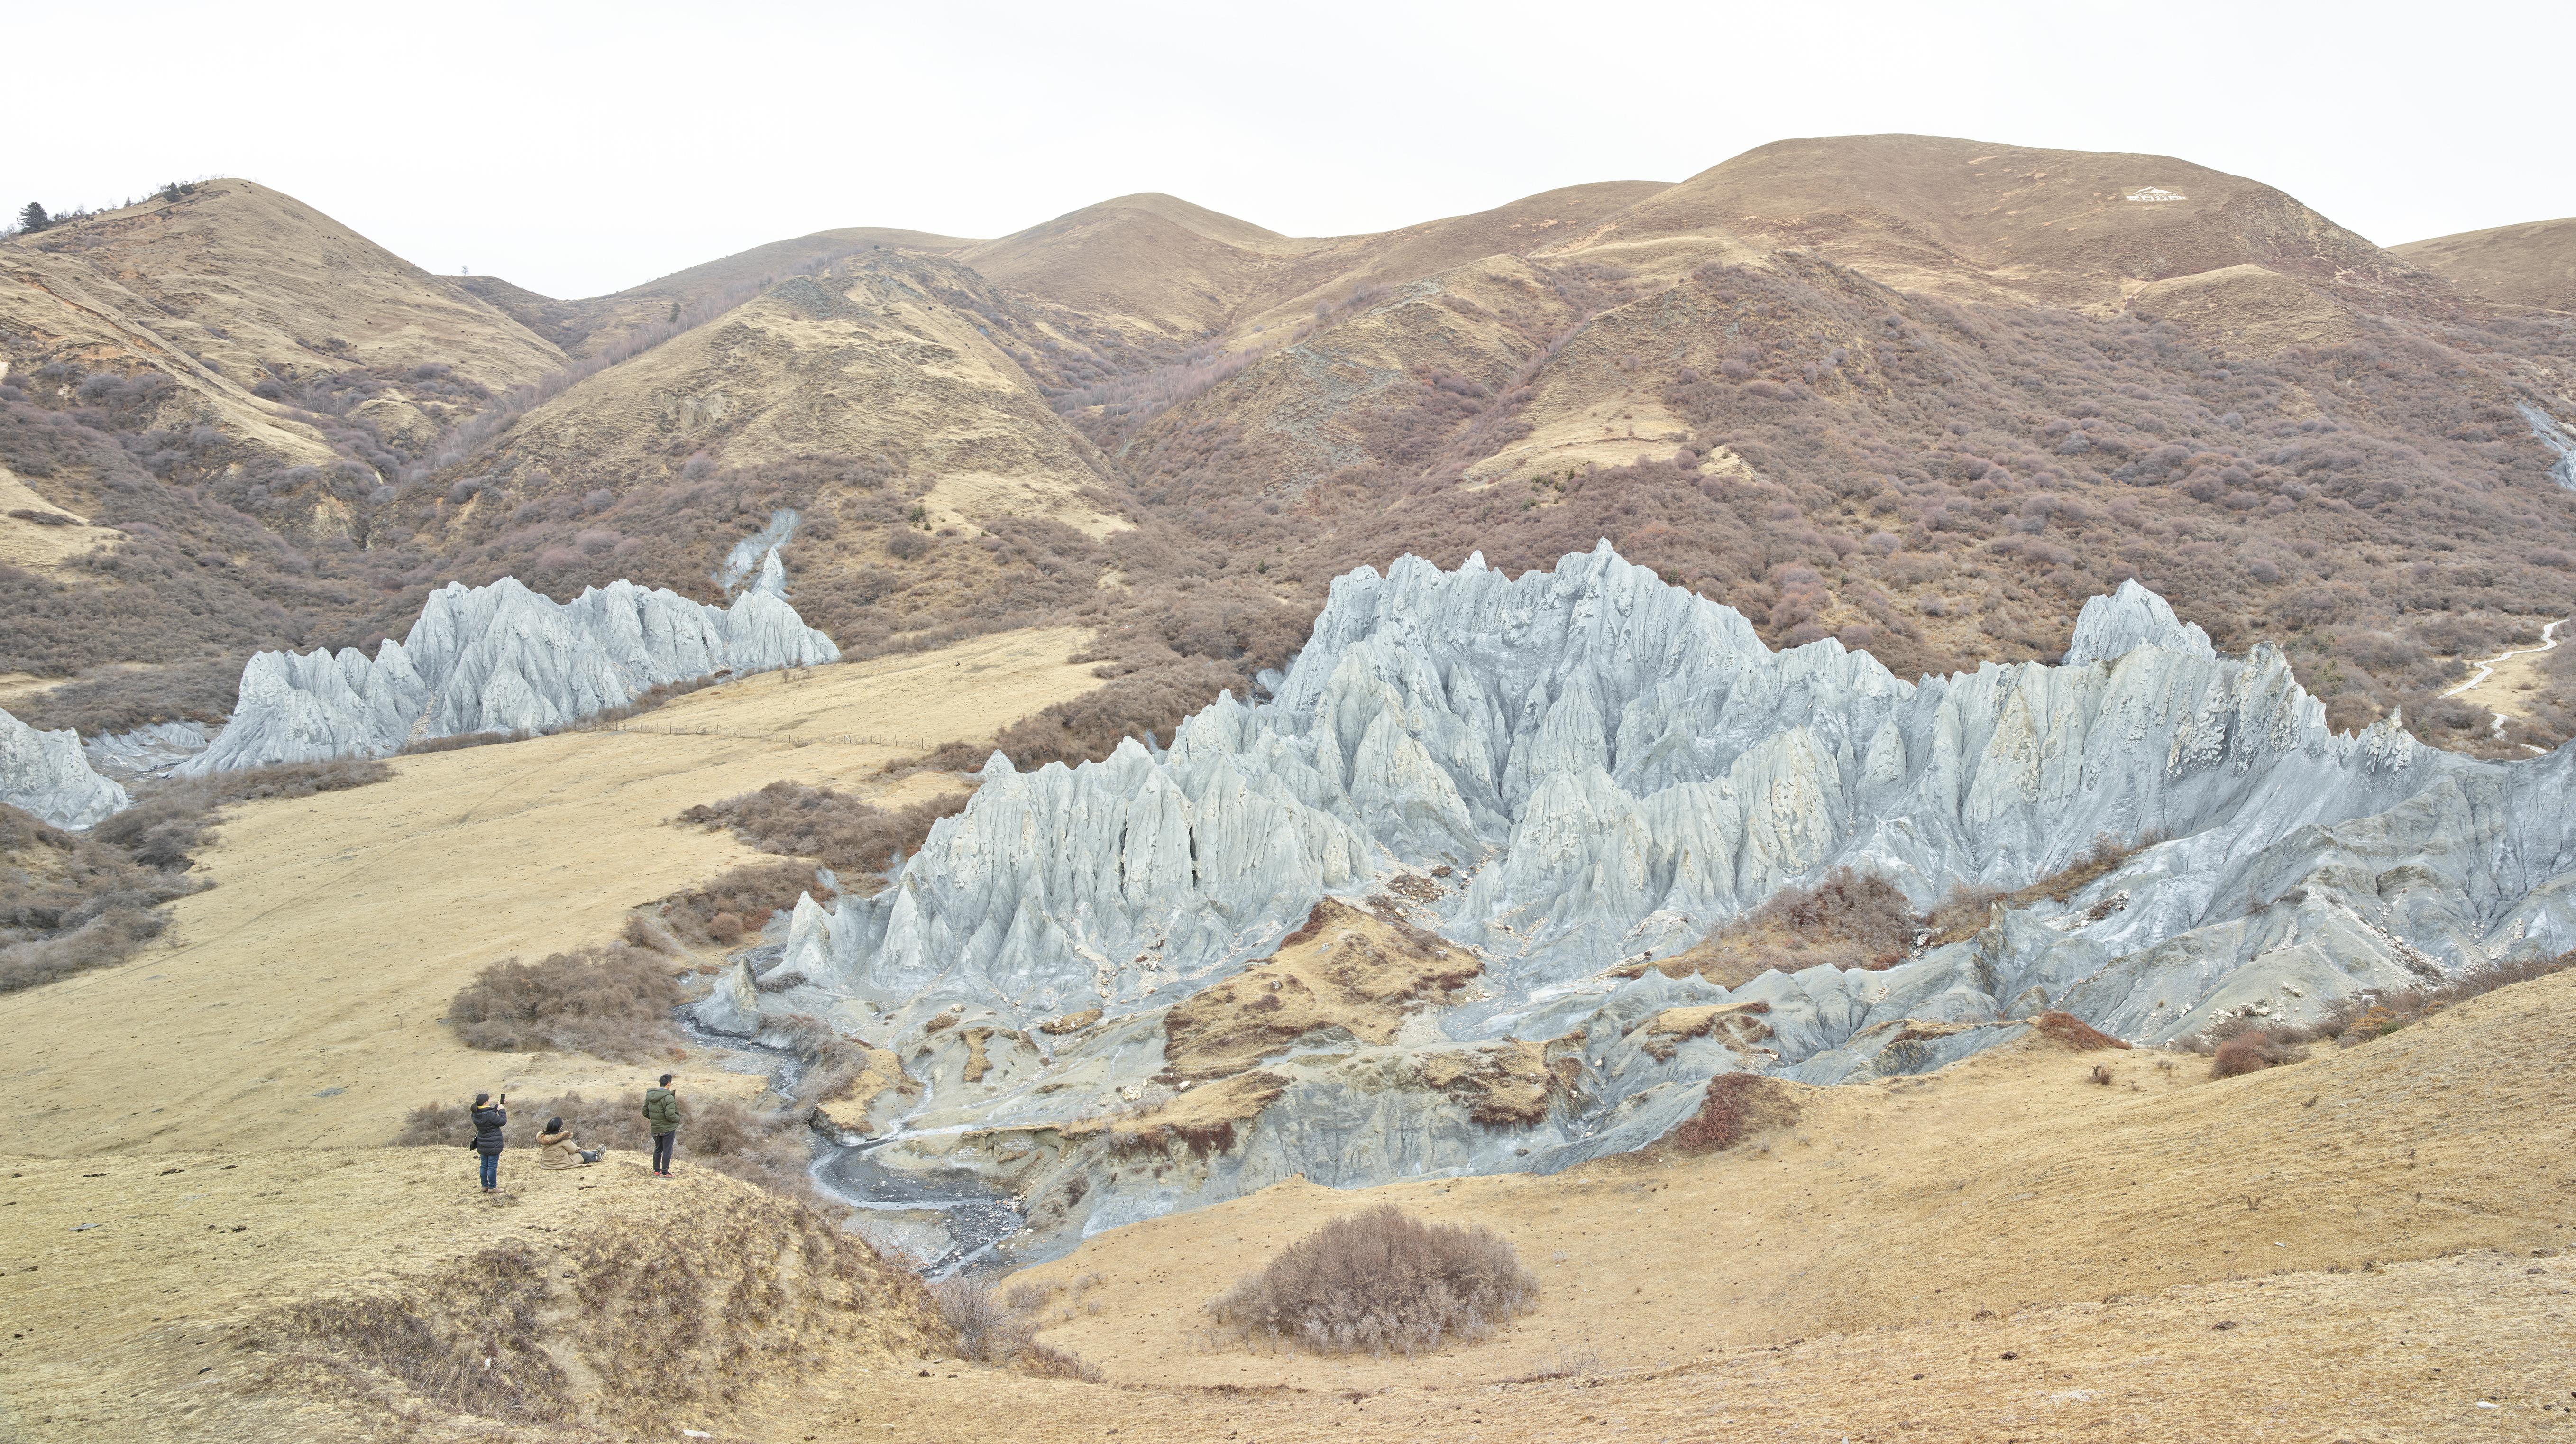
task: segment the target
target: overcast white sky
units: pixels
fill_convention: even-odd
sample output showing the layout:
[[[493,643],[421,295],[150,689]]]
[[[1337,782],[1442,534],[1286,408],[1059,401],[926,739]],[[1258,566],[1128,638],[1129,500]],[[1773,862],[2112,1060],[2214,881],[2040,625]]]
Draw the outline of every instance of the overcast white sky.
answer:
[[[894,225],[976,237],[1003,234],[1116,194],[1158,189],[1293,235],[1376,231],[1572,183],[1623,178],[1678,180],[1767,140],[1903,130],[2037,146],[2171,154],[2273,183],[2382,244],[2576,212],[2564,71],[2576,39],[2576,4],[2503,1],[2477,5],[1735,3],[1523,4],[791,4],[162,4],[123,0],[108,19],[86,6],[10,6],[5,97],[25,144],[0,155],[0,201],[63,207],[117,202],[171,177],[240,174],[294,194],[432,271],[490,273],[559,297],[604,293],[765,241],[841,225]]]

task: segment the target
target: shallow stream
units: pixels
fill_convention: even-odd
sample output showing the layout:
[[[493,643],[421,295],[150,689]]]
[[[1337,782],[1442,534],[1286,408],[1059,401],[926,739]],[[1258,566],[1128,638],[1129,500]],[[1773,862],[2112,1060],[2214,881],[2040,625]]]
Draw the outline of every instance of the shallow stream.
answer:
[[[888,1167],[873,1160],[873,1152],[912,1134],[901,1128],[880,1138],[844,1141],[818,1128],[815,1132],[817,1150],[809,1172],[820,1191],[860,1212],[857,1227],[879,1248],[911,1255],[926,1278],[941,1279],[971,1265],[1020,1228],[1024,1221],[1013,1198],[963,1170],[916,1171]],[[699,1047],[757,1061],[760,1067],[740,1066],[738,1071],[767,1073],[773,1093],[794,1100],[808,1066],[792,1053],[751,1040],[705,1033],[683,1010],[677,1020],[683,1035]]]

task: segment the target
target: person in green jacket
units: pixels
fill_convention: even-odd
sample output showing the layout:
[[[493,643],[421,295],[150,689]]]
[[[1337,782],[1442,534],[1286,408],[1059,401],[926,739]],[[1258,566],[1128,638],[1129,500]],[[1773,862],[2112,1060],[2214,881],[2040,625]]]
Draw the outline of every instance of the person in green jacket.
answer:
[[[643,1113],[653,1135],[653,1172],[656,1177],[671,1177],[672,1153],[681,1119],[677,1094],[669,1087],[675,1075],[667,1073],[660,1076],[659,1085],[645,1091]]]

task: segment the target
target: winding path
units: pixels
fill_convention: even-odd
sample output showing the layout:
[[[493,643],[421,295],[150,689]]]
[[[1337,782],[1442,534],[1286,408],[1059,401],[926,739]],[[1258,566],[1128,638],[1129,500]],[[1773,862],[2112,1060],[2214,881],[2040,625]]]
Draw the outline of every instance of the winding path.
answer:
[[[2559,644],[2553,633],[2569,619],[2562,619],[2545,624],[2542,632],[2541,643],[2537,648],[2511,649],[2475,663],[2479,670],[2471,679],[2441,694],[2445,698],[2454,697],[2478,687],[2493,675],[2497,665],[2515,656],[2542,653],[2552,650]],[[2491,734],[2500,738],[2508,719],[2502,711],[2492,711]],[[2536,753],[2544,753],[2545,749],[2525,743],[2526,750]]]

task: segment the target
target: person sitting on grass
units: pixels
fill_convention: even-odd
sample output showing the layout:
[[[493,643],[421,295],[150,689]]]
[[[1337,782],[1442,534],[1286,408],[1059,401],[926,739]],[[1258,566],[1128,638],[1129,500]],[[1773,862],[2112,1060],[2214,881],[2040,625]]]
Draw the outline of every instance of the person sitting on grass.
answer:
[[[498,1192],[498,1161],[505,1146],[504,1131],[507,1124],[506,1093],[495,1104],[489,1092],[479,1092],[475,1097],[470,1114],[475,1133],[470,1146],[480,1157],[480,1172],[482,1191],[488,1194]]]
[[[653,1135],[653,1174],[657,1177],[671,1177],[671,1159],[681,1118],[676,1093],[669,1087],[675,1075],[667,1073],[660,1076],[659,1085],[645,1091],[643,1113]]]
[[[604,1148],[584,1150],[572,1136],[561,1116],[549,1119],[538,1141],[541,1169],[556,1170],[578,1168],[597,1163],[604,1153]]]

